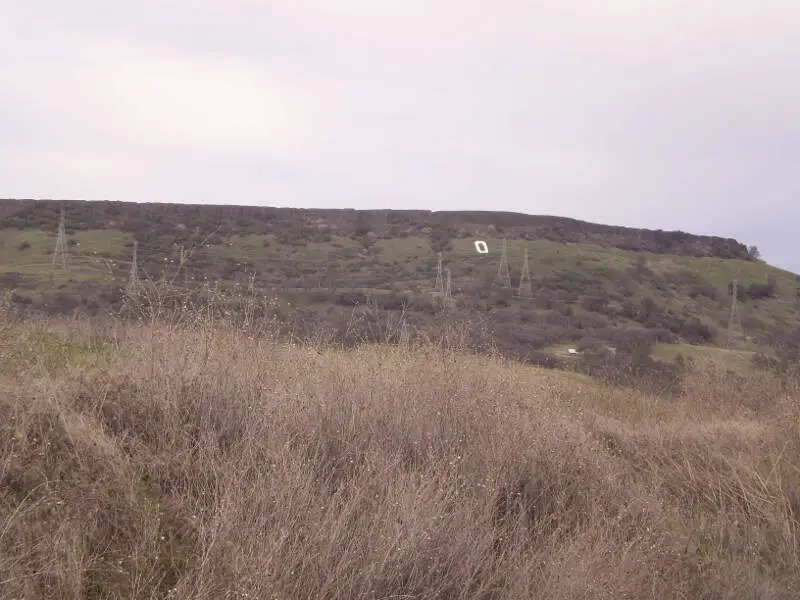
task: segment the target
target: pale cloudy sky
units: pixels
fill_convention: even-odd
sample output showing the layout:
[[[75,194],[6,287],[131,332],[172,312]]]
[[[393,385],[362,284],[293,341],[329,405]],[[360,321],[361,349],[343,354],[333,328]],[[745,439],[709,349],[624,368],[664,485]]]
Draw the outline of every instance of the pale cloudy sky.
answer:
[[[795,0],[496,0],[176,0],[112,2],[96,0],[0,0],[0,197],[65,198],[256,204],[275,206],[500,210],[568,216],[597,222],[732,236],[760,247],[766,260],[800,273],[800,67],[800,3]]]

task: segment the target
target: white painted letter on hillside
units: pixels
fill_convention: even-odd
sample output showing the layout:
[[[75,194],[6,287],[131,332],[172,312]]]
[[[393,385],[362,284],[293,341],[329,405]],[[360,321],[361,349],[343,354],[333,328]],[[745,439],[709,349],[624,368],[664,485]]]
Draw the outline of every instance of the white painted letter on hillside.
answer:
[[[485,254],[489,252],[488,247],[485,241],[479,240],[477,240],[474,242],[476,250],[478,253]]]

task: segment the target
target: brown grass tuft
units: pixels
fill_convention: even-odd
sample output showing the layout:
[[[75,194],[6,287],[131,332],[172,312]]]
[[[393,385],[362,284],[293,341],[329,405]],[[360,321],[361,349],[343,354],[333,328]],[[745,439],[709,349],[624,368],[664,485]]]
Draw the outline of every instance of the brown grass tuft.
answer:
[[[221,323],[174,326],[54,321],[6,324],[0,331],[0,470],[0,598],[440,598],[447,599],[552,598],[795,598],[800,585],[798,526],[800,519],[800,426],[796,388],[762,373],[738,382],[710,364],[690,374],[685,396],[670,399],[617,389],[578,377],[429,345],[408,348],[363,346],[348,351],[286,343],[248,335]]]

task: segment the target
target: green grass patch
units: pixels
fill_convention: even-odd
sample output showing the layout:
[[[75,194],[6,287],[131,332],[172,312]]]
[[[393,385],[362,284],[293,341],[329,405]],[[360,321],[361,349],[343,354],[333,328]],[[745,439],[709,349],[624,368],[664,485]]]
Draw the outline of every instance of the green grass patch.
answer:
[[[548,240],[509,240],[507,244],[507,256],[512,273],[521,271],[526,248],[528,252],[529,269],[532,275],[547,275],[560,269],[568,269],[603,272],[626,268],[632,264],[630,254],[617,249],[587,244],[568,244],[555,242]],[[456,260],[465,259],[479,264],[488,263],[498,267],[502,253],[503,240],[499,238],[483,238],[489,250],[488,254],[479,254],[475,246],[475,238],[454,240],[452,244],[453,250],[445,255],[445,259]]]
[[[251,270],[266,271],[289,263],[302,264],[313,264],[323,268],[327,262],[344,259],[353,259],[361,246],[358,242],[345,237],[333,237],[330,242],[311,242],[295,246],[283,244],[272,234],[266,235],[244,235],[234,236],[228,240],[230,245],[213,246],[206,251],[209,257],[220,260],[233,260]]]
[[[381,261],[390,263],[394,261],[398,261],[403,262],[409,260],[416,262],[430,260],[435,258],[436,254],[433,250],[428,239],[423,237],[408,237],[404,238],[384,239],[376,240],[375,245],[380,257]]]
[[[106,260],[111,259],[130,260],[127,255],[131,252],[124,246],[131,238],[122,232],[110,230],[90,230],[77,232],[67,238],[78,243],[69,245],[67,251],[67,271],[63,270],[59,260],[53,267],[53,256],[56,240],[55,235],[44,231],[30,230],[21,231],[7,229],[0,231],[0,273],[9,273],[16,272],[38,278],[42,285],[52,287],[76,282],[103,279],[109,276]]]
[[[73,239],[77,242],[77,246],[73,247],[73,251],[90,256],[99,256],[129,261],[132,256],[132,248],[125,245],[133,243],[134,239],[131,234],[115,230],[86,230],[77,232],[68,238]]]
[[[755,352],[749,350],[730,348],[732,349],[710,346],[704,346],[684,344],[654,344],[652,351],[652,358],[673,363],[680,354],[685,358],[700,361],[711,361],[721,363],[731,369],[742,372],[749,370],[752,364],[752,358]]]

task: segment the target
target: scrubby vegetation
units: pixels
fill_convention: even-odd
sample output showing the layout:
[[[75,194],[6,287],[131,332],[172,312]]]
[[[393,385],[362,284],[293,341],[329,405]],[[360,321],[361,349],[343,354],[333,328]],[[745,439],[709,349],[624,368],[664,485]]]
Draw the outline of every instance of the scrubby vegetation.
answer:
[[[220,239],[234,235],[280,234],[284,243],[294,240],[321,242],[335,234],[355,237],[369,245],[371,233],[389,239],[421,235],[428,236],[436,251],[446,251],[450,240],[472,236],[478,230],[483,236],[498,232],[512,239],[521,235],[529,239],[542,238],[557,242],[601,244],[628,250],[691,256],[707,256],[728,259],[756,260],[759,253],[732,239],[694,235],[680,231],[647,230],[590,223],[569,218],[496,212],[442,212],[403,210],[369,210],[297,209],[251,206],[143,204],[127,202],[95,201],[91,202],[0,199],[0,227],[48,229],[57,227],[60,207],[69,206],[73,230],[99,229],[111,226],[147,239],[169,236],[181,237],[181,231],[189,234],[197,229],[218,232]],[[179,222],[183,228],[175,230]]]
[[[361,311],[382,312],[388,322],[403,320],[424,336],[436,337],[444,319],[480,324],[477,348],[489,337],[506,356],[541,365],[564,366],[549,350],[553,345],[599,343],[615,347],[646,336],[648,344],[725,345],[733,281],[738,279],[739,310],[750,350],[775,358],[800,339],[800,278],[761,262],[757,250],[733,240],[671,232],[619,228],[551,217],[503,213],[400,211],[307,210],[236,206],[200,206],[107,202],[0,200],[0,288],[11,290],[15,307],[36,313],[98,315],[120,312],[136,240],[139,277],[152,282],[168,280],[181,288],[181,295],[197,297],[221,289],[229,295],[246,288],[279,299],[283,326],[305,337],[323,327],[345,344],[364,337],[383,342],[384,331],[364,327]],[[53,252],[61,207],[65,208],[68,252],[67,270],[52,265]],[[439,252],[451,280],[451,299],[440,303],[434,289]],[[504,239],[508,244],[510,287],[496,277]],[[519,293],[524,252],[529,256],[530,297]],[[489,254],[476,253],[474,239],[486,241]]]
[[[795,598],[800,587],[800,419],[796,369],[762,365],[744,377],[730,375],[726,366],[697,360],[680,370],[680,387],[669,392],[630,381],[625,388],[579,373],[551,371],[468,350],[470,332],[453,324],[408,346],[332,344],[326,335],[297,337],[277,319],[250,309],[229,313],[185,299],[167,310],[163,296],[132,307],[128,319],[2,316],[0,335],[0,598],[243,598],[431,598],[446,599]],[[634,344],[629,373],[646,364],[649,353]]]

